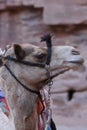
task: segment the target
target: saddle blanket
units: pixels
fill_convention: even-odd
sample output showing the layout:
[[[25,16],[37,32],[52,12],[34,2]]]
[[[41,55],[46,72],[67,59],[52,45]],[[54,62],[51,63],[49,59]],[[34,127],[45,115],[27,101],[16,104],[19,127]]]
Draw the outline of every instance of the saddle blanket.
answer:
[[[7,102],[3,93],[1,89],[0,91],[0,107],[3,112],[8,116],[9,116],[9,109],[7,103]]]

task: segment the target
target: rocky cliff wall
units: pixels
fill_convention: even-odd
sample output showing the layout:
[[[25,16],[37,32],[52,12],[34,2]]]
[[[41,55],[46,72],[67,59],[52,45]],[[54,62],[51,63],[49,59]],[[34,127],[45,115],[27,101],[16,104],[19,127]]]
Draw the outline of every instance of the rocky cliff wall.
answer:
[[[45,34],[50,32],[53,36],[53,40],[52,38],[53,45],[72,45],[77,47],[80,51],[85,59],[85,64],[87,67],[87,27],[86,23],[87,17],[87,0],[72,0],[74,1],[66,0],[36,0],[38,1],[32,0],[0,0],[0,47],[4,48],[6,44],[20,43],[24,43],[25,42],[37,45],[41,45],[40,41],[40,37]],[[53,116],[59,130],[67,130],[65,129],[74,130],[78,129],[81,130],[86,130],[87,128],[87,75],[87,71],[75,72],[71,70],[58,78],[56,78],[52,89],[52,93],[53,103],[52,107],[53,111]],[[73,95],[72,99],[68,101],[69,95],[69,90],[73,88],[76,92]],[[60,127],[63,126],[62,128]]]

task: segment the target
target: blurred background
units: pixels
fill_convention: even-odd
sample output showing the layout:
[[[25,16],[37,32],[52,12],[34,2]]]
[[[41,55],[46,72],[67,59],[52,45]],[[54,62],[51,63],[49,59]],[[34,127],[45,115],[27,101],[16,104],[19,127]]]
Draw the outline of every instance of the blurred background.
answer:
[[[53,35],[52,40],[53,45],[71,45],[76,47],[80,52],[84,58],[85,60],[85,65],[87,68],[87,0],[0,0],[0,48],[4,48],[7,44],[20,43],[20,44],[24,43],[28,43],[37,45],[41,46],[40,40],[41,39],[39,38],[45,34],[49,33]],[[71,70],[67,72],[55,79],[54,78],[54,83],[52,87],[52,97],[53,101],[52,103],[53,117],[58,129],[59,130],[87,130],[87,69],[85,70],[83,69],[79,71],[73,71]]]

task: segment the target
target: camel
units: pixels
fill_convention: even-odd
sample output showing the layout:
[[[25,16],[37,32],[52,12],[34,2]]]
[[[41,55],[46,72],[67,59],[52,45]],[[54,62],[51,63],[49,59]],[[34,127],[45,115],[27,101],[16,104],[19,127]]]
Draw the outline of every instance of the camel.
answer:
[[[19,82],[17,82],[15,78],[11,75],[5,66],[2,66],[0,72],[1,78],[2,88],[5,94],[8,104],[10,110],[10,114],[8,118],[6,116],[6,121],[8,122],[5,130],[34,130],[38,130],[38,116],[37,109],[38,95],[35,93],[28,91],[24,88],[22,86]],[[3,60],[3,63],[7,65],[15,76],[25,85],[30,89],[36,92],[39,92],[46,84],[47,79],[48,81],[47,72],[45,68],[46,67],[42,67],[27,65],[19,63],[22,61],[29,61],[35,63],[40,63],[45,64],[47,57],[48,51],[46,47],[40,47],[33,45],[23,43],[25,44],[15,44],[13,45],[6,51],[5,56],[10,56],[17,59],[20,62],[11,61],[7,59]],[[71,69],[77,69],[81,66],[82,66],[84,61],[78,50],[71,46],[52,46],[52,53],[49,71],[50,71],[50,78],[52,79],[61,74]],[[1,129],[3,129],[4,130],[4,128],[0,128]]]

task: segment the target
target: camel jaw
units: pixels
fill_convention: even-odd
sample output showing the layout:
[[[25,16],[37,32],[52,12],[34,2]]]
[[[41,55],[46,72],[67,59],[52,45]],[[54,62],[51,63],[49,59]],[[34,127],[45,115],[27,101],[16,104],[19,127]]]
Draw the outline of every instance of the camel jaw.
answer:
[[[64,62],[66,63],[70,63],[79,65],[83,65],[84,61],[84,59],[80,56],[76,56],[78,57],[72,57],[68,59],[65,61]]]
[[[78,60],[73,60],[64,62],[64,68],[63,66],[57,67],[50,69],[51,74],[50,72],[50,78],[52,79],[60,75],[66,73],[64,72],[71,70],[69,69],[76,70],[77,70],[84,66],[84,64],[83,66],[84,60],[82,59]],[[45,79],[40,82],[43,83],[45,86],[47,84],[48,78],[46,77]]]

